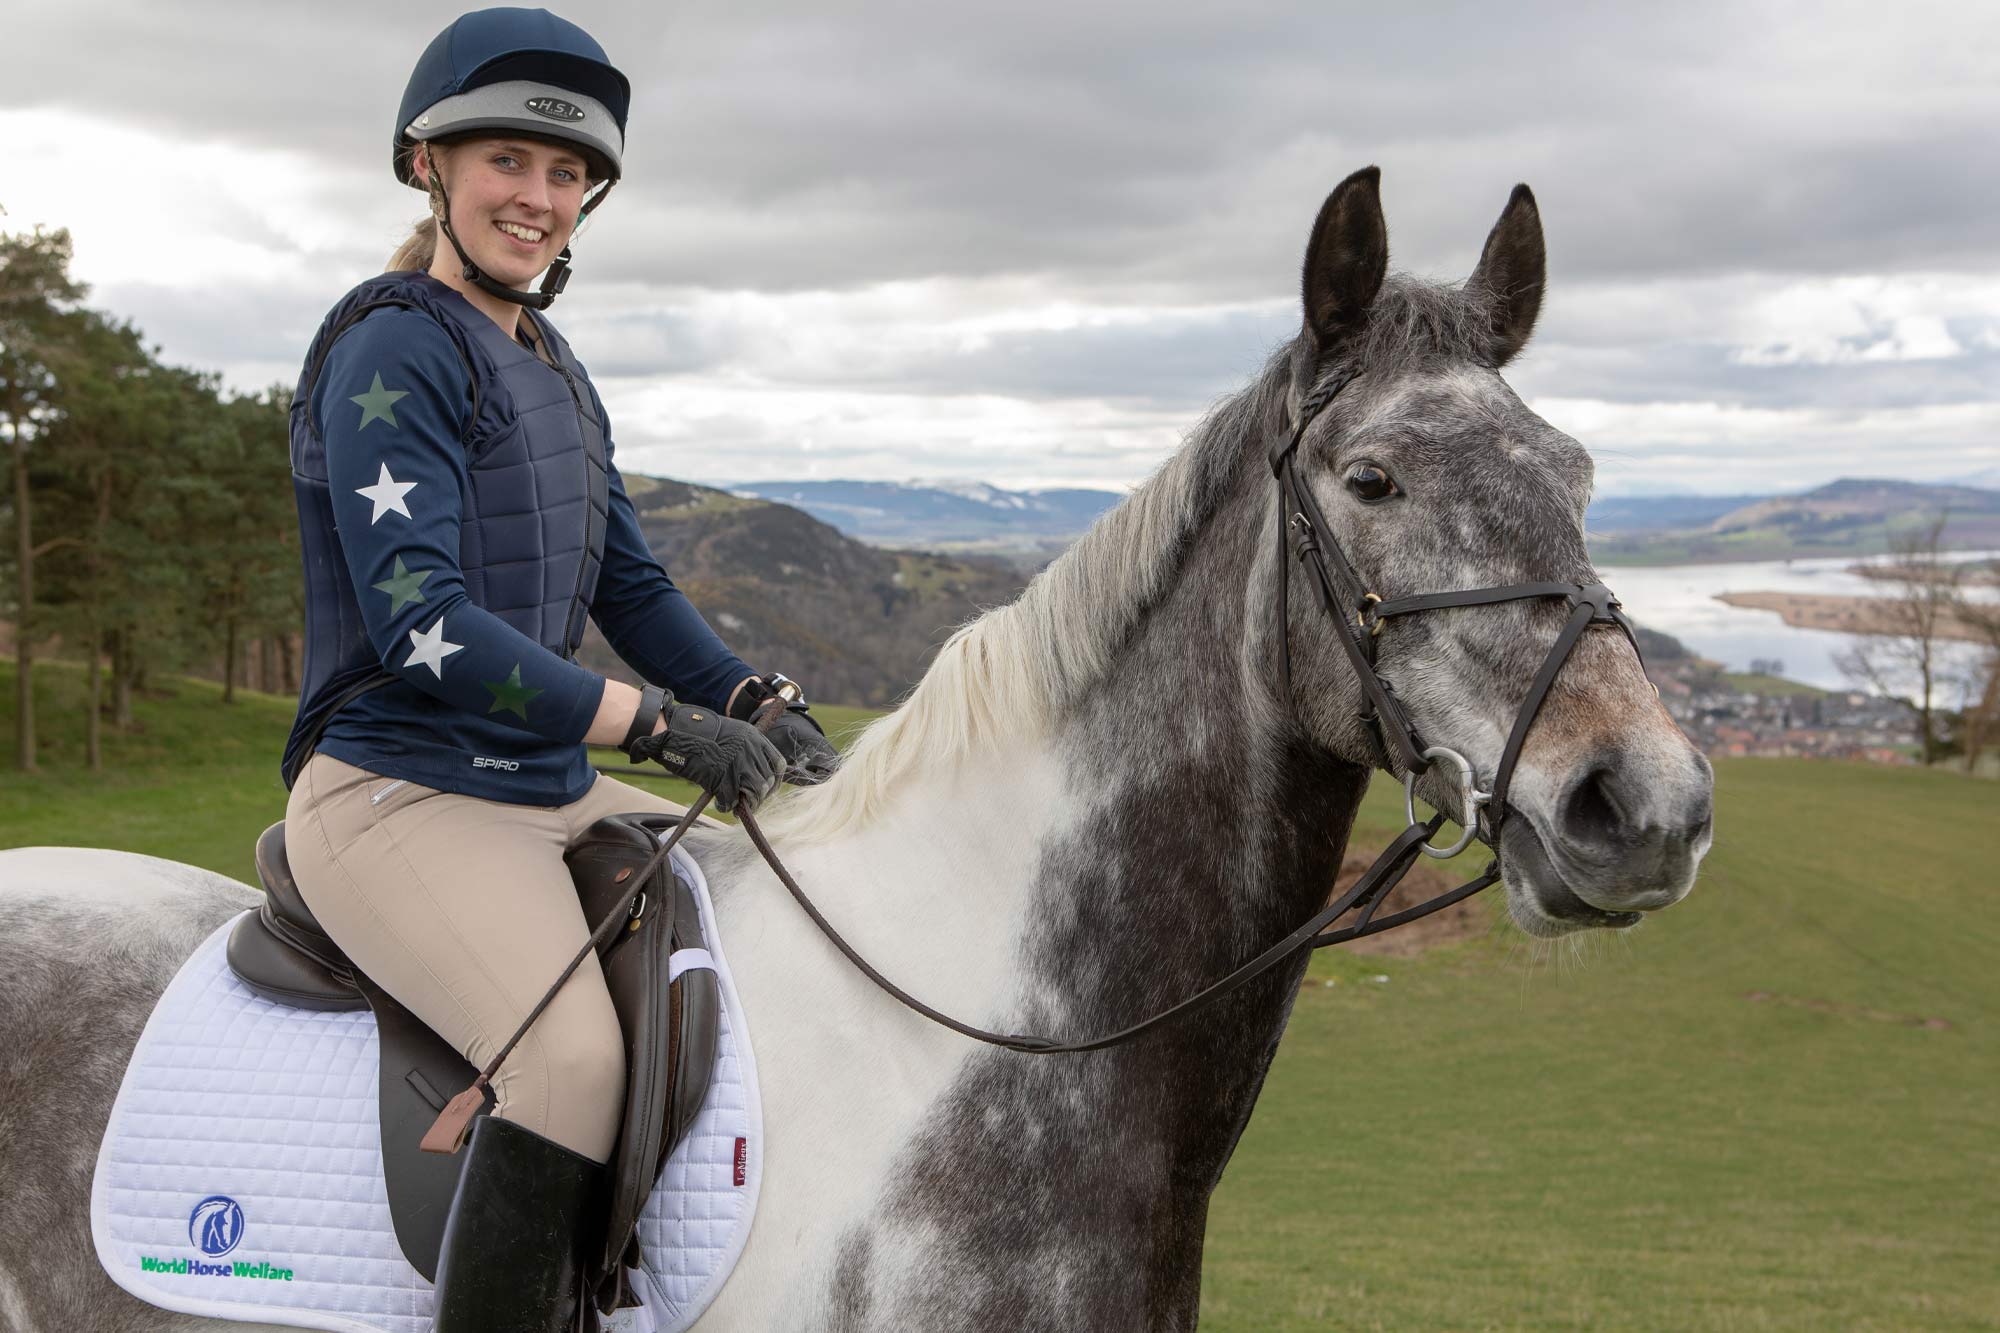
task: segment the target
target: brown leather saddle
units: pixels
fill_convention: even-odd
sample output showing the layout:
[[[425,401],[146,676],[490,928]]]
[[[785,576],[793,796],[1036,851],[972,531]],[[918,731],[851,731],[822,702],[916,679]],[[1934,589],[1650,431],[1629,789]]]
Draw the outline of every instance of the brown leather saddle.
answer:
[[[694,894],[663,863],[633,902],[627,923],[598,954],[623,1029],[628,1073],[624,1116],[610,1166],[601,1230],[580,1238],[586,1286],[602,1311],[635,1302],[624,1284],[624,1269],[637,1263],[636,1221],[671,1150],[683,1138],[705,1098],[714,1065],[721,999],[714,971],[694,967],[669,980],[669,958],[677,950],[707,947]],[[227,960],[240,980],[273,1003],[324,1011],[372,1009],[377,1023],[380,1057],[379,1101],[384,1171],[394,1231],[407,1260],[428,1280],[435,1280],[442,1232],[464,1157],[419,1151],[419,1141],[451,1097],[471,1084],[479,1071],[353,965],[314,920],[289,873],[282,821],[260,835],[254,859],[267,896],[262,906],[240,920],[227,941]],[[565,851],[586,920],[594,927],[617,903],[674,820],[664,814],[609,816],[593,825]]]

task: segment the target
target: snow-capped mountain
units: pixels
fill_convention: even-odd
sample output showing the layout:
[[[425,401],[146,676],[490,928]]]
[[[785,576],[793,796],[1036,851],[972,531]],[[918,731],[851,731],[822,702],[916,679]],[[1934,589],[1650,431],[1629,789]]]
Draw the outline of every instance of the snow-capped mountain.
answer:
[[[1083,489],[1009,490],[982,482],[951,479],[922,479],[903,483],[844,480],[740,483],[727,488],[734,493],[798,507],[852,537],[875,545],[993,552],[1046,556],[1081,535],[1097,517],[1124,498],[1116,492]]]

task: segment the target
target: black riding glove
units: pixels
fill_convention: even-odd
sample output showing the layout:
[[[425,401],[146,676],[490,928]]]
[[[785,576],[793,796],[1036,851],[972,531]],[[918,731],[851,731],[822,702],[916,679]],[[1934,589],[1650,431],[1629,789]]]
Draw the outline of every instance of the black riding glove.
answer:
[[[784,755],[787,765],[783,780],[795,785],[808,786],[823,782],[832,775],[839,762],[839,756],[803,703],[793,703],[764,733]]]
[[[799,684],[779,674],[767,679],[753,675],[740,683],[730,698],[729,715],[753,721],[784,700],[786,708],[764,732],[778,747],[788,763],[783,779],[795,785],[816,785],[831,776],[840,760],[817,721],[810,715]]]
[[[785,755],[753,726],[708,708],[674,704],[665,714],[667,729],[633,740],[627,751],[633,761],[654,760],[676,775],[714,792],[715,806],[726,814],[740,807],[752,811],[777,785],[785,769]]]

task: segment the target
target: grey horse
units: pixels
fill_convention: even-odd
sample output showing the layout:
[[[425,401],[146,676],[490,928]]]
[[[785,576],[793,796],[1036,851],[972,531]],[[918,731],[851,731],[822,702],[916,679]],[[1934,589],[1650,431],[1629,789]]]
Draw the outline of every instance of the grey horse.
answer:
[[[1333,628],[1296,577],[1287,609],[1295,689],[1278,676],[1278,517],[1267,449],[1291,433],[1303,393],[1336,366],[1359,374],[1305,435],[1300,472],[1358,570],[1383,597],[1541,580],[1593,584],[1582,524],[1592,473],[1585,449],[1527,409],[1500,374],[1528,339],[1543,295],[1544,246],[1534,197],[1518,187],[1462,287],[1388,275],[1378,175],[1371,167],[1336,187],[1312,228],[1303,280],[1302,327],[1247,388],[1218,406],[1148,482],[1008,604],[959,631],[903,706],[866,732],[833,782],[777,802],[764,825],[827,915],[876,966],[928,1001],[988,1028],[1083,1037],[1123,1026],[1175,1002],[1304,921],[1326,900],[1379,749]],[[701,1329],[1192,1329],[1196,1320],[1207,1204],[1254,1106],[1306,963],[1296,959],[1191,1019],[1114,1050],[1045,1059],[978,1047],[897,1007],[832,951],[731,828],[689,840],[709,877],[758,1055],[767,1134],[764,1189],[748,1247]],[[0,853],[0,1323],[18,1331],[223,1329],[142,1307],[112,1284],[94,1258],[86,1212],[93,1161],[124,1064],[152,1004],[198,939],[256,900],[254,891],[203,871],[137,856],[68,848]],[[1499,850],[1509,913],[1532,936],[1627,924],[1686,895],[1711,838],[1711,772],[1659,705],[1622,635],[1593,629],[1564,666],[1523,748]],[[1560,605],[1522,601],[1405,616],[1381,635],[1379,665],[1428,739],[1463,753],[1489,782],[1511,723],[1564,613]]]

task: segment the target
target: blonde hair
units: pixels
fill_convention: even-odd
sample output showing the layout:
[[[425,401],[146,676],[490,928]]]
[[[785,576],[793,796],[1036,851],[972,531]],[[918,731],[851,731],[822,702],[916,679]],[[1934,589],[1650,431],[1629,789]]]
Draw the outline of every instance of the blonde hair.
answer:
[[[444,194],[439,182],[442,165],[449,155],[443,144],[426,142],[413,151],[413,168],[415,151],[428,155],[430,168],[424,179],[430,207],[429,215],[415,223],[411,235],[392,253],[384,272],[414,271],[428,272],[436,255],[439,238],[438,224],[445,216]]]

